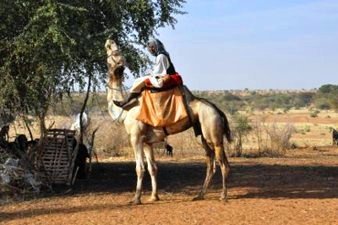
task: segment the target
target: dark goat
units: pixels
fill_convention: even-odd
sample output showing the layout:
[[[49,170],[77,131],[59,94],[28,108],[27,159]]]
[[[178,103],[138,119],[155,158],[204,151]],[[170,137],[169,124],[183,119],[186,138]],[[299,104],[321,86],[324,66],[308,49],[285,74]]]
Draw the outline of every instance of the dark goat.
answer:
[[[21,134],[17,136],[13,142],[6,142],[6,149],[7,147],[9,151],[13,153],[16,157],[21,158],[25,156],[28,148],[28,142],[27,137],[23,134]]]
[[[334,145],[338,146],[338,131],[333,128],[332,129],[332,141],[333,145]]]
[[[74,171],[75,172],[78,167],[78,170],[76,178],[80,179],[84,179],[87,178],[86,159],[90,157],[86,145],[80,143],[78,147],[78,152],[75,160]],[[75,149],[77,142],[75,138],[74,137],[73,144],[73,149]]]
[[[7,146],[9,138],[9,125],[4,125],[6,126],[1,127],[0,134],[0,146],[5,148]]]
[[[23,152],[26,152],[28,147],[28,140],[26,136],[27,135],[21,134],[16,137],[14,142],[15,142],[17,148]]]
[[[165,143],[165,150],[167,155],[173,157],[173,147],[167,143]]]

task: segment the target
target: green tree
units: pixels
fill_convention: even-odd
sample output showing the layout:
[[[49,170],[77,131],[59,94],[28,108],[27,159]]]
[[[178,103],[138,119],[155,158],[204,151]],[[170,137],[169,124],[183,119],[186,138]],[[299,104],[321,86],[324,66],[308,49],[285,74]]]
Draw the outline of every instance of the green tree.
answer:
[[[106,68],[105,52],[103,46],[107,38],[112,38],[118,43],[127,59],[129,68],[136,77],[146,68],[147,59],[139,47],[144,46],[149,37],[155,33],[157,28],[168,25],[174,26],[177,21],[174,17],[175,14],[183,14],[180,10],[185,0],[88,0],[15,0],[11,1],[0,0],[0,71],[2,79],[0,81],[0,107],[16,112],[31,113],[40,119],[40,128],[43,134],[45,127],[44,119],[53,98],[60,99],[65,93],[69,93],[76,86],[83,91],[87,83],[92,83],[95,88],[105,80]]]
[[[324,93],[328,94],[329,93],[338,92],[338,85],[326,84],[324,85],[322,85],[318,90],[319,93]]]
[[[234,126],[235,142],[235,152],[236,156],[240,157],[242,155],[243,145],[243,140],[245,139],[252,129],[252,126],[250,125],[250,121],[248,117],[244,115],[239,114],[236,114],[235,118],[234,116]]]
[[[327,85],[322,85],[318,90],[315,96],[314,101],[315,104],[317,108],[322,109],[333,109],[338,110],[338,85],[326,84]]]
[[[296,107],[296,108],[305,107],[309,106],[312,102],[313,101],[314,93],[309,92],[306,92],[297,94],[296,95],[293,101],[292,105]]]

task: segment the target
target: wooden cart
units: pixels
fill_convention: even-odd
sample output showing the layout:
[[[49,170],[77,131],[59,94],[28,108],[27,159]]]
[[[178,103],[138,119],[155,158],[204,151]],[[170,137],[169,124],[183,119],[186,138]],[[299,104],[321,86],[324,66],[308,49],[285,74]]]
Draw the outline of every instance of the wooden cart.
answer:
[[[50,184],[62,184],[71,185],[73,182],[75,176],[76,178],[76,172],[74,172],[74,166],[78,147],[74,146],[75,140],[75,130],[59,129],[49,129],[44,140],[41,156],[42,168],[47,179]]]

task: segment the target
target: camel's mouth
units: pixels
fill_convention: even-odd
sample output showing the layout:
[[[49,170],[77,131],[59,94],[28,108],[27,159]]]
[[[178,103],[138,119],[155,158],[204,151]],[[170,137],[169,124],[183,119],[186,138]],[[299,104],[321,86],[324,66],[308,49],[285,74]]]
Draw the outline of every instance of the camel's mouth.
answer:
[[[124,66],[120,66],[116,68],[114,72],[114,75],[118,77],[123,77],[125,67]]]

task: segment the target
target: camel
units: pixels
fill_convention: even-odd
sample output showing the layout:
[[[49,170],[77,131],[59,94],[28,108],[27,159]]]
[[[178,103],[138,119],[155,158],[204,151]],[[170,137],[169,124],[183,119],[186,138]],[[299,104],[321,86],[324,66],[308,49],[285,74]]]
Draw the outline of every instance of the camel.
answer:
[[[229,163],[224,148],[224,135],[230,143],[231,139],[231,134],[227,118],[224,113],[213,104],[204,99],[193,96],[191,92],[184,86],[185,95],[189,100],[188,104],[194,117],[177,123],[166,128],[166,132],[160,126],[159,128],[148,125],[136,119],[141,106],[136,105],[127,110],[122,109],[114,104],[113,100],[121,101],[125,98],[126,94],[123,87],[125,60],[116,43],[112,40],[107,39],[105,46],[107,54],[108,77],[107,84],[107,91],[108,111],[113,120],[123,124],[130,138],[130,142],[134,151],[136,164],[137,182],[135,195],[131,203],[136,204],[141,204],[142,183],[145,171],[144,155],[147,162],[147,168],[151,178],[152,192],[149,201],[159,201],[157,181],[157,174],[158,170],[155,159],[152,145],[159,142],[163,142],[168,135],[179,133],[191,127],[193,122],[199,125],[202,133],[201,138],[203,147],[206,153],[206,163],[207,165],[206,176],[201,190],[193,200],[203,200],[210,182],[216,170],[215,165],[215,160],[218,162],[222,173],[222,188],[220,200],[227,201],[227,180],[230,170]]]

